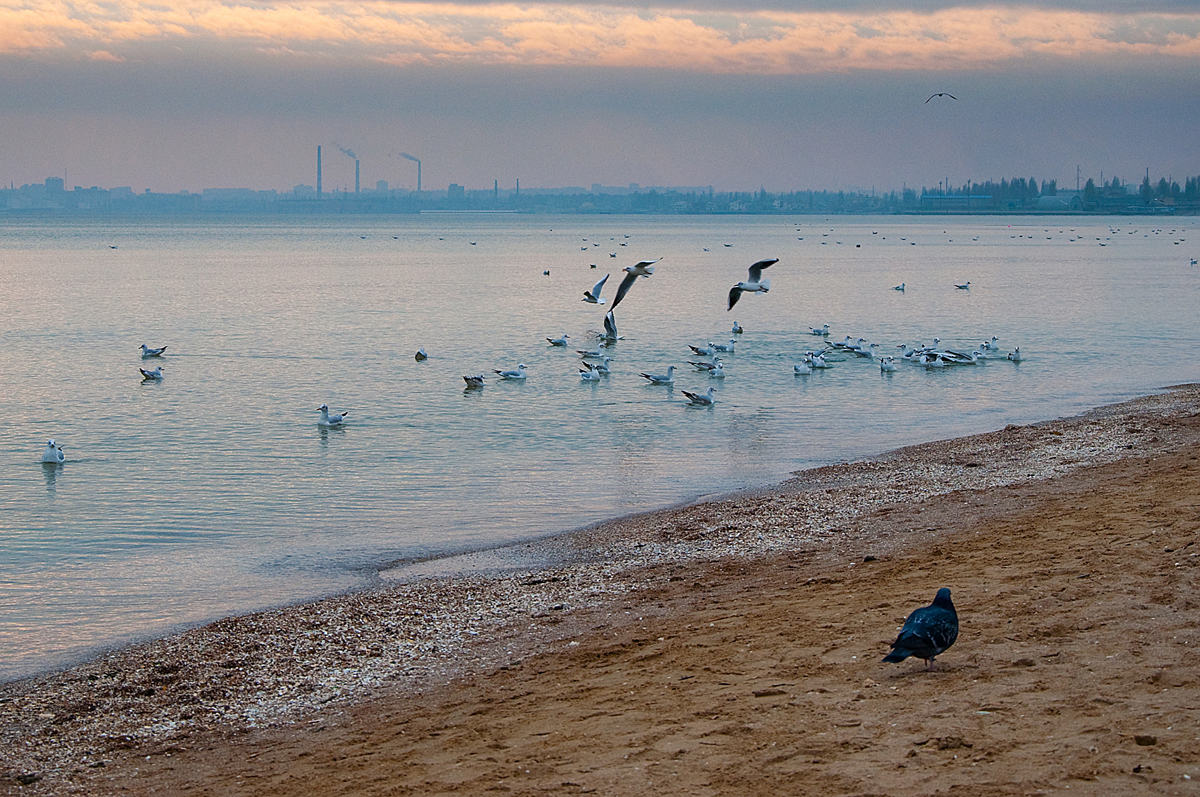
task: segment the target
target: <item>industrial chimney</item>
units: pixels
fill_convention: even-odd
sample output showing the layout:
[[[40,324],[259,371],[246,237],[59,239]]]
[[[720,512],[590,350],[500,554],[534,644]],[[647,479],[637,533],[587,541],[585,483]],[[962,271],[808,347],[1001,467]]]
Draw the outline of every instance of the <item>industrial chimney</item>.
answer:
[[[359,193],[360,189],[360,162],[357,158],[355,161],[356,165],[355,180],[355,194]]]
[[[316,188],[316,193],[319,200],[322,193],[322,173],[321,150],[321,146],[318,144],[317,151],[317,165]]]

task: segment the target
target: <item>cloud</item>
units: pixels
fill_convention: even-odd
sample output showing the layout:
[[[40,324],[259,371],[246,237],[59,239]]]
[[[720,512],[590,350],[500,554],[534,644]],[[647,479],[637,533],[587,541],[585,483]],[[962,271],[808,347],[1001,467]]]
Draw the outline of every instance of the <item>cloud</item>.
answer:
[[[250,53],[373,61],[396,65],[447,64],[656,68],[714,74],[807,74],[853,70],[984,69],[1029,58],[1061,59],[1124,57],[1200,58],[1200,13],[1128,13],[1006,6],[944,8],[928,12],[912,10],[641,10],[595,5],[464,5],[393,3],[370,0],[295,0],[255,4],[205,0],[179,0],[166,4],[135,0],[75,4],[59,0],[0,0],[0,52],[26,56],[105,53],[115,60],[130,59],[139,45],[166,44],[185,50],[219,46]]]

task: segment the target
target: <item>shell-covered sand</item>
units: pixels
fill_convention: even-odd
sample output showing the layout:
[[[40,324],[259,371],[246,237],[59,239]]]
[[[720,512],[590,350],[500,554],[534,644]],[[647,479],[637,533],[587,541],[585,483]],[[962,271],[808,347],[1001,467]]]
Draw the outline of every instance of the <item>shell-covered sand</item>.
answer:
[[[1196,794],[1200,789],[1200,602],[1196,577],[1200,556],[1200,387],[1188,386],[1071,418],[902,449],[874,459],[808,471],[775,488],[629,518],[516,548],[396,568],[375,588],[303,605],[230,619],[112,653],[72,670],[0,686],[0,794],[413,795],[446,794],[1030,794],[1042,792]],[[926,673],[923,662],[880,663],[906,614],[950,586],[963,626],[958,642]]]

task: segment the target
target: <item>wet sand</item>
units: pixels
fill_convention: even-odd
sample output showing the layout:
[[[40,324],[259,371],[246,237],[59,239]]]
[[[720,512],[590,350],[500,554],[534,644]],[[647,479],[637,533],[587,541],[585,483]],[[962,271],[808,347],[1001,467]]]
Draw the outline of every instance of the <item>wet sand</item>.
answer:
[[[1200,388],[1189,386],[1073,418],[904,449],[875,459],[807,472],[776,488],[627,519],[527,546],[437,565],[451,574],[403,581],[430,566],[398,568],[395,580],[363,592],[218,623],[101,657],[91,664],[0,688],[0,794],[392,795],[460,793],[643,795],[812,794],[1194,794],[1200,791],[1200,602],[1196,577],[1200,556]],[[963,627],[958,641],[928,673],[922,661],[880,662],[906,614],[950,586]]]

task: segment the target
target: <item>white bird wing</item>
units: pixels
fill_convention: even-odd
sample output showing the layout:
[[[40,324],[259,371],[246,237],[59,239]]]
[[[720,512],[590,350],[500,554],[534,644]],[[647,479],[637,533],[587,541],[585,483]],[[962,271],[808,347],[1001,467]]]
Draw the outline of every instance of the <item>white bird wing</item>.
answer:
[[[758,283],[761,281],[761,274],[764,269],[778,262],[778,258],[759,261],[749,267],[749,276],[751,282]]]
[[[594,286],[591,292],[592,296],[597,300],[599,300],[603,287],[610,275],[606,274],[604,278],[600,279]]]

